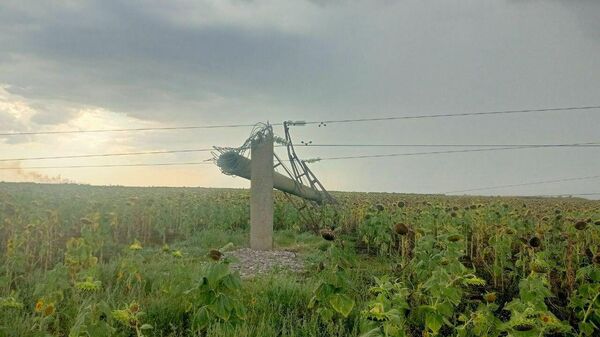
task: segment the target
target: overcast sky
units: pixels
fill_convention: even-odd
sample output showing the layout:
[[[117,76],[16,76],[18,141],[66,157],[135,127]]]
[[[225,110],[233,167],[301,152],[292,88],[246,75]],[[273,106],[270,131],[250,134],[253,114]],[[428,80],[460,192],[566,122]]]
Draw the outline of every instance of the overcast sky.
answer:
[[[0,132],[141,127],[316,120],[593,105],[600,105],[600,0],[458,0],[454,1],[252,0],[3,0],[0,4]],[[489,186],[595,175],[600,173],[600,148],[523,150],[318,162],[311,166],[328,189],[341,190],[433,193]],[[486,143],[491,144],[600,142],[600,110],[456,118],[296,127],[292,131],[295,140],[317,143]],[[250,129],[215,129],[184,131],[0,137],[1,158],[209,147],[213,145],[240,145],[248,135]],[[215,166],[206,165],[197,167],[165,167],[0,171],[0,181],[65,180],[94,184],[248,187],[247,181],[222,175]],[[13,162],[3,162],[2,166],[70,165],[199,161],[210,156],[206,153],[172,155]],[[484,194],[600,193],[600,179],[480,191]],[[405,152],[433,151],[438,149],[384,148],[302,148],[297,151],[305,158]]]

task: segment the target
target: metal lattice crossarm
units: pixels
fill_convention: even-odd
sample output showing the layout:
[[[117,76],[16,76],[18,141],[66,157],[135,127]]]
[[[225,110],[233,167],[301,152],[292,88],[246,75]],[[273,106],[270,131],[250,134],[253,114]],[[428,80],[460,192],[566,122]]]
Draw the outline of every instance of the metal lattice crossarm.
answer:
[[[307,186],[319,192],[322,196],[322,201],[318,204],[327,203],[336,203],[336,200],[327,191],[322,184],[308,166],[306,161],[300,159],[297,154],[294,148],[290,133],[290,126],[297,125],[304,125],[305,123],[301,121],[287,121],[283,123],[285,136],[285,143],[287,150],[288,157],[292,170],[291,174],[293,179],[301,186]]]
[[[335,203],[335,199],[328,193],[314,174],[308,167],[306,163],[299,159],[293,147],[287,122],[284,123],[285,134],[285,138],[284,142],[287,149],[291,170],[287,168],[283,161],[275,154],[275,168],[281,167],[287,175],[282,174],[278,172],[274,172],[273,177],[273,187],[278,190],[321,204],[328,203]],[[253,130],[249,138],[239,148],[225,148],[215,147],[217,153],[213,153],[216,163],[224,174],[237,176],[251,180],[251,159],[243,155],[252,147],[252,142],[268,136],[272,136],[273,131],[271,125],[267,124],[259,124]]]

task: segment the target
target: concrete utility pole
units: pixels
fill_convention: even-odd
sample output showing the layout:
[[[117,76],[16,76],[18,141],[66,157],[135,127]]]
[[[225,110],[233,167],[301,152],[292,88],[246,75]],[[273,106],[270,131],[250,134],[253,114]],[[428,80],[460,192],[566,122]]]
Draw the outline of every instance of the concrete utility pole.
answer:
[[[216,163],[224,174],[242,177],[251,181],[250,204],[250,245],[253,250],[269,250],[273,248],[273,214],[274,210],[273,189],[277,189],[321,205],[325,203],[336,203],[335,199],[329,194],[308,167],[305,162],[299,159],[293,148],[293,143],[289,134],[289,125],[302,125],[301,122],[285,122],[284,127],[286,136],[285,141],[287,145],[289,160],[293,170],[289,170],[280,158],[274,154],[274,139],[272,126],[268,124],[257,124],[250,137],[238,148],[223,148],[215,147],[219,154],[216,158]],[[281,167],[286,172],[287,176],[275,171],[275,167]],[[251,151],[251,159],[246,158],[245,153],[249,147]],[[274,166],[274,156],[277,160],[277,165]],[[312,221],[315,225],[318,221]]]
[[[273,157],[274,153],[273,136],[272,129],[267,129],[269,130],[260,134],[251,142],[251,187],[250,210],[250,245],[252,249],[259,250],[270,250],[273,246],[273,214],[274,210],[273,193],[273,184],[274,170]]]

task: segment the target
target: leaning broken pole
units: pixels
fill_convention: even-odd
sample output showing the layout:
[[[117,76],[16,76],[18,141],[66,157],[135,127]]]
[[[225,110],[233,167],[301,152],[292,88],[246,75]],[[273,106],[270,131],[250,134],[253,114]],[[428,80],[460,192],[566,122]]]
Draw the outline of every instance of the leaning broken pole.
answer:
[[[314,201],[320,204],[324,202],[325,196],[322,192],[301,184],[284,175],[274,171],[273,176],[273,187],[278,190],[303,198],[309,200]],[[251,160],[234,151],[229,151],[220,155],[217,160],[217,164],[224,173],[241,177],[251,180],[252,175],[251,164]]]
[[[304,202],[304,206],[300,210],[305,207],[307,201],[321,205],[327,203],[335,203],[335,199],[330,195],[308,167],[305,161],[300,160],[293,149],[293,143],[289,134],[289,122],[284,122],[286,139],[277,141],[287,145],[288,159],[292,169],[288,169],[284,163],[274,152],[274,138],[272,126],[268,124],[257,124],[249,137],[240,148],[227,148],[215,147],[214,157],[216,163],[223,173],[248,179],[251,183],[250,194],[250,245],[252,249],[265,250],[272,249],[273,241],[273,188],[291,195],[299,196]],[[288,176],[275,172],[276,168],[283,169]],[[250,159],[243,155],[250,149]],[[276,158],[277,164],[273,165]]]

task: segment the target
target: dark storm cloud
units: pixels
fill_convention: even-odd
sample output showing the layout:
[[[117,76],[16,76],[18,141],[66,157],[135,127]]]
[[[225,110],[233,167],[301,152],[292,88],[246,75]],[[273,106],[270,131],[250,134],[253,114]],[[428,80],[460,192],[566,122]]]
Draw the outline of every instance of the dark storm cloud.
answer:
[[[10,85],[7,91],[26,100],[36,111],[31,120],[36,124],[61,124],[77,116],[78,107],[99,107],[147,120],[177,124],[269,121],[278,122],[287,119],[322,119],[460,112],[597,104],[600,93],[600,19],[600,2],[590,0],[506,1],[465,0],[429,2],[419,0],[391,1],[172,0],[40,1],[8,0],[0,3],[0,84]],[[598,169],[597,157],[578,151],[539,151],[476,156],[472,155],[357,162],[321,165],[319,169],[328,180],[338,182],[335,188],[383,190],[437,191],[468,188],[473,186],[538,179],[540,169],[551,177],[587,174]],[[597,112],[537,115],[502,118],[444,119],[418,122],[357,124],[297,129],[297,139],[326,143],[366,142],[371,143],[543,143],[597,141]],[[245,129],[217,134],[194,134],[131,136],[131,146],[138,148],[184,148],[191,143],[234,145],[246,136]],[[302,149],[308,157],[356,154],[357,149]],[[368,173],[381,172],[375,179]]]
[[[554,41],[530,41],[518,36],[539,35],[537,26],[544,18],[530,18],[531,27],[518,21],[505,27],[489,12],[495,10],[508,18],[515,13],[490,2],[466,2],[472,5],[424,4],[412,1],[375,4],[357,1],[310,1],[309,13],[260,12],[270,1],[175,1],[169,4],[156,1],[99,1],[65,2],[48,0],[40,2],[9,1],[9,5],[0,5],[0,81],[27,89],[15,92],[31,98],[59,98],[79,104],[95,105],[141,118],[163,120],[225,120],[232,114],[253,120],[266,118],[268,106],[284,109],[303,107],[310,118],[324,111],[358,114],[377,109],[380,113],[394,113],[400,104],[410,108],[420,107],[424,112],[440,108],[463,109],[465,104],[457,104],[448,98],[470,90],[476,103],[490,96],[500,99],[514,96],[514,86],[530,87],[535,81],[522,74],[528,71],[537,78],[553,66],[544,54],[551,51],[551,45],[562,41],[559,29],[546,28]],[[565,6],[583,14],[598,12],[594,1],[561,1]],[[235,16],[237,7],[261,17]],[[310,22],[305,26],[288,28],[285,21]],[[536,6],[548,11],[541,1]],[[216,4],[232,4],[221,9]]]
[[[222,98],[254,101],[266,92],[292,90],[293,84],[310,74],[323,74],[332,61],[328,57],[325,46],[320,41],[304,36],[277,31],[248,32],[238,27],[217,24],[209,27],[177,26],[164,21],[126,2],[103,1],[74,9],[54,9],[52,16],[42,16],[36,11],[19,16],[10,8],[1,12],[0,17],[3,44],[0,48],[5,59],[1,80],[29,89],[17,93],[34,97],[65,97],[73,101],[125,112],[141,118],[162,119],[173,117],[165,113],[176,108],[182,119],[193,118],[204,106]]]

